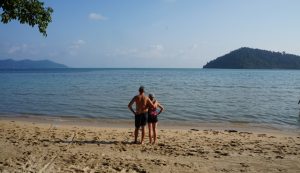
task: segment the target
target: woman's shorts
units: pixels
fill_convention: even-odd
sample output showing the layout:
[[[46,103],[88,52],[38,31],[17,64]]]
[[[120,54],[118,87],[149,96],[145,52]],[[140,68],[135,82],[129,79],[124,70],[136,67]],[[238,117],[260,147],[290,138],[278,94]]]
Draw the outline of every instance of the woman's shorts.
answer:
[[[158,120],[157,116],[149,115],[148,113],[148,123],[154,123],[158,122]]]

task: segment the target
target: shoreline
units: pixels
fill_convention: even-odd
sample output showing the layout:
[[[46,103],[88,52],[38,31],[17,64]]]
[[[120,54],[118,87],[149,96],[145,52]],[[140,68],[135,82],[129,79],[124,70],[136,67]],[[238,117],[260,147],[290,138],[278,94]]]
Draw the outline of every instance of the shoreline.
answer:
[[[179,121],[164,121],[162,120],[158,122],[158,129],[188,130],[192,129],[203,130],[229,130],[246,131],[257,132],[275,133],[295,135],[300,135],[300,128],[298,129],[269,124],[240,123],[236,122],[203,122]],[[68,116],[61,117],[57,116],[44,116],[28,115],[12,116],[8,116],[0,115],[0,120],[15,121],[34,123],[49,124],[62,126],[66,125],[71,126],[92,127],[115,128],[134,128],[134,119],[117,119],[109,119],[87,118],[83,118]]]
[[[123,172],[137,172],[141,173],[152,172],[203,172],[212,173],[231,172],[235,173],[244,172],[273,172],[278,173],[282,172],[297,173],[300,169],[300,135],[296,133],[288,133],[277,130],[272,130],[268,132],[263,132],[253,128],[252,130],[234,128],[222,130],[217,127],[206,128],[202,129],[189,127],[179,128],[175,129],[162,125],[158,127],[158,143],[153,145],[149,144],[148,133],[145,134],[145,145],[133,144],[133,125],[127,127],[113,126],[108,127],[97,124],[97,126],[93,126],[85,124],[74,124],[56,121],[39,121],[31,119],[22,120],[14,119],[6,119],[0,118],[0,172]]]

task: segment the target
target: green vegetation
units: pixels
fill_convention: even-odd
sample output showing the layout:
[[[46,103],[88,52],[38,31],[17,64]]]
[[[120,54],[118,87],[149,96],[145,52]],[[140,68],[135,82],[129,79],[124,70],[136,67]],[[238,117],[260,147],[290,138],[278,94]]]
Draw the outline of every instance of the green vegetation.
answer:
[[[275,52],[257,49],[247,48],[248,47],[245,47],[238,49],[231,52],[214,60],[213,60],[206,64],[203,68],[214,68],[235,69],[300,69],[300,56],[289,54],[284,53],[286,52]]]
[[[68,67],[62,64],[60,64],[47,60],[41,60],[37,61],[29,60],[24,60],[16,61],[11,59],[7,59],[5,60],[0,60],[0,69],[43,69],[48,68],[46,69],[53,68],[66,68]]]
[[[22,24],[26,23],[27,24],[33,27],[38,24],[39,32],[41,33],[45,36],[47,36],[47,34],[46,30],[48,26],[48,24],[52,21],[51,17],[51,13],[53,13],[53,9],[49,7],[44,7],[44,3],[37,0],[0,0],[0,6],[1,18],[1,22],[6,24],[12,20],[17,20]]]

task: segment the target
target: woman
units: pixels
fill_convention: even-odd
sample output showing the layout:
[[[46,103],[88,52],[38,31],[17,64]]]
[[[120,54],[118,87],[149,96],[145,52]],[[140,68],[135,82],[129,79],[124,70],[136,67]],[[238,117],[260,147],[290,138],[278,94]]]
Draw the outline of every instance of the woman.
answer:
[[[149,94],[149,98],[152,102],[154,106],[153,108],[149,108],[148,111],[148,119],[149,137],[149,143],[152,144],[152,131],[153,133],[153,144],[157,143],[156,142],[157,136],[157,129],[156,131],[158,119],[157,117],[164,109],[160,104],[154,97],[154,94]],[[157,108],[159,108],[160,109],[158,113]]]

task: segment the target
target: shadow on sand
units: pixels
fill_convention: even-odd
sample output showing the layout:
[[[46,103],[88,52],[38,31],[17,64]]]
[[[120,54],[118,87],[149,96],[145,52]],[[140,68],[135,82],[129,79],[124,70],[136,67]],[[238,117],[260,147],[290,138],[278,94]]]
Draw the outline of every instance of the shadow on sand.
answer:
[[[42,142],[47,142],[57,144],[57,143],[70,144],[72,143],[81,145],[84,144],[94,144],[98,145],[103,144],[101,145],[105,144],[109,145],[116,144],[114,145],[121,144],[126,145],[131,144],[135,144],[134,142],[122,141],[105,141],[101,140],[103,141],[93,140],[83,140],[81,141],[77,140],[69,141],[65,140],[61,140],[57,139],[53,141],[54,140],[50,140],[47,139],[43,140],[39,140]]]

